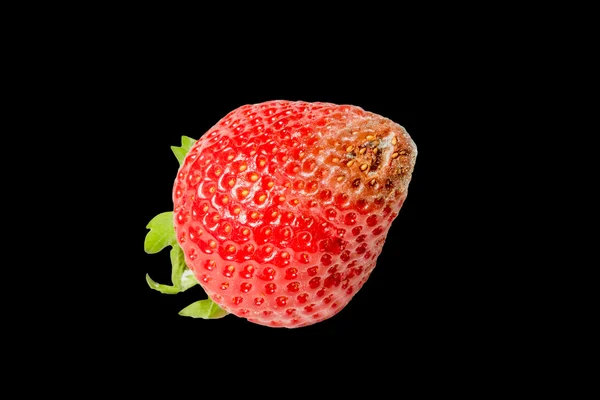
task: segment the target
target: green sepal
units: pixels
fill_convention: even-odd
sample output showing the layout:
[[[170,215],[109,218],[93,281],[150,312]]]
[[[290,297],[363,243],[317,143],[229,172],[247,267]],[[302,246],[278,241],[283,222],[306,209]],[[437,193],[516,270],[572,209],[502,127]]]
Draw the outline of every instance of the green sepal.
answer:
[[[198,283],[194,276],[185,263],[185,259],[183,251],[177,242],[173,225],[173,212],[164,212],[153,218],[147,226],[150,230],[147,235],[144,243],[145,251],[150,254],[157,253],[166,247],[171,245],[170,256],[172,270],[171,275],[172,285],[158,284],[146,274],[146,281],[151,288],[165,294],[175,294],[186,290]]]
[[[173,223],[173,212],[164,212],[156,216],[147,224],[146,228],[150,230],[145,237],[144,248],[145,252],[149,254],[154,254],[159,252],[166,247],[170,245],[172,246],[177,244]]]
[[[183,309],[179,313],[179,315],[186,316],[194,318],[211,319],[217,319],[225,317],[229,313],[220,307],[214,302],[210,299],[205,299],[193,303]]]
[[[144,249],[148,254],[158,253],[166,247],[171,246],[170,256],[172,268],[171,275],[172,285],[158,284],[146,274],[146,280],[150,288],[165,294],[176,294],[186,290],[198,284],[193,272],[186,266],[184,252],[178,244],[173,224],[173,212],[165,212],[155,216],[148,224],[146,228],[150,229],[145,238]],[[204,299],[191,304],[180,311],[179,315],[195,318],[210,319],[216,319],[224,317],[229,314],[210,299]],[[185,136],[182,136],[181,140],[182,146],[170,146],[181,167],[196,139]]]
[[[197,140],[186,136],[182,136],[181,139],[182,146],[171,146],[171,149],[179,162],[180,166],[183,164],[185,157],[193,145]]]
[[[198,284],[198,282],[193,272],[189,269],[188,270],[187,265],[181,276],[180,281],[180,285],[181,291],[184,291]]]
[[[182,292],[195,285],[198,284],[192,271],[188,269],[187,265],[186,265],[183,251],[179,245],[175,243],[170,252],[170,256],[172,267],[172,274],[171,278],[174,286],[176,286]]]
[[[171,286],[157,283],[150,278],[149,274],[146,274],[146,280],[148,284],[151,288],[160,292],[164,294],[176,294],[180,292],[179,288],[175,286]]]
[[[181,279],[183,272],[187,267],[184,260],[184,255],[182,249],[178,246],[173,246],[170,252],[170,257],[172,268],[171,279],[174,286],[181,287]]]

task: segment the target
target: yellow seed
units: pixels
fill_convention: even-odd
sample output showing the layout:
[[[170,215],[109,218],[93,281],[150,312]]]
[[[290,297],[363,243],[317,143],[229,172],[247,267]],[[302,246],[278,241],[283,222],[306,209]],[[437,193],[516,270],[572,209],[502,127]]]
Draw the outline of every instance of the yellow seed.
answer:
[[[273,250],[273,248],[269,246],[265,248],[265,252],[268,254],[272,252]]]
[[[363,164],[360,166],[360,170],[363,171],[365,171],[368,167],[368,165],[367,164]]]
[[[229,155],[227,158],[228,162],[229,161],[233,160],[234,156],[233,155]]]
[[[250,234],[250,230],[246,228],[242,230],[242,235],[247,236]]]
[[[346,152],[352,152],[350,151],[354,150],[354,146],[351,145],[346,148]]]
[[[367,149],[368,148],[364,147],[359,151],[359,155],[360,153],[361,155],[365,153]]]
[[[348,166],[346,167],[351,167],[355,162],[355,160],[352,160],[348,161],[346,165]]]
[[[223,196],[222,200],[222,204],[224,204],[224,205],[228,203],[229,199],[228,196],[224,195],[226,196]]]
[[[250,176],[250,181],[255,182],[259,179],[259,178],[258,174],[254,173]]]
[[[252,150],[250,153],[251,156],[253,156],[257,153],[256,150]]]
[[[397,141],[396,137],[393,137],[391,142],[393,146],[394,144],[394,147],[397,143]]]
[[[276,218],[278,214],[279,213],[275,211],[275,213],[274,211],[271,215],[272,218]]]
[[[286,198],[284,197],[286,196],[281,195],[283,196],[281,196],[278,198],[279,202],[284,202]]]
[[[274,186],[274,182],[272,181],[271,181],[266,185],[270,188],[272,188]]]
[[[245,189],[241,191],[241,193],[242,197],[246,197],[249,193],[249,190]]]
[[[262,195],[257,199],[261,202],[264,202],[266,199],[266,195]]]
[[[230,179],[228,182],[229,186],[232,187],[235,185],[235,179]]]
[[[241,212],[241,208],[237,207],[235,208],[234,208],[233,212],[236,216],[237,215]]]
[[[210,194],[215,193],[216,189],[215,187],[210,187],[209,192],[212,193]]]
[[[344,178],[344,176],[338,176],[336,180],[338,181],[336,182],[341,182]]]
[[[376,179],[372,179],[369,183],[372,187],[376,182]]]
[[[377,148],[374,148],[373,151],[374,154],[377,154],[378,150]]]
[[[398,157],[399,155],[399,153],[398,152],[394,152],[391,157],[394,159]]]
[[[239,171],[242,172],[246,170],[247,168],[248,167],[244,164],[239,167]]]
[[[225,233],[229,233],[231,230],[232,229],[230,225],[226,225],[224,228]]]
[[[333,164],[334,163],[337,163],[341,160],[339,158],[335,157],[332,159]]]
[[[227,248],[227,252],[231,253],[235,252],[235,246],[231,245],[230,244]]]
[[[215,169],[215,170],[214,172],[217,177],[221,175],[222,171],[219,169]]]
[[[367,135],[369,136],[366,136],[366,140],[370,141],[374,139],[375,139],[375,137],[371,135]]]
[[[270,235],[272,232],[273,231],[269,228],[268,228],[263,232],[267,235]]]
[[[214,221],[212,222],[216,222],[219,221],[220,217],[219,215],[215,215],[216,216],[213,216],[212,220]]]
[[[257,219],[259,215],[258,212],[252,212],[250,216],[253,219]]]
[[[260,160],[259,162],[259,166],[262,167],[264,167],[266,165],[266,161],[264,160]]]
[[[209,246],[212,248],[216,248],[217,245],[215,241],[211,240],[210,242],[209,240]]]

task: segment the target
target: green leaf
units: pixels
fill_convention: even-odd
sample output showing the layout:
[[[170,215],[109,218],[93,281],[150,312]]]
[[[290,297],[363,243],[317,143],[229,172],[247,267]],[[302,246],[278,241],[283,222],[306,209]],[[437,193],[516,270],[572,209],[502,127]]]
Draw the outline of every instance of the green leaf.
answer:
[[[182,166],[185,157],[193,145],[197,140],[186,136],[182,136],[181,139],[182,146],[170,146],[177,159]]]
[[[197,284],[199,284],[192,271],[186,265],[183,251],[178,244],[172,244],[172,248],[170,252],[170,256],[172,269],[171,276],[172,284],[171,286],[157,283],[150,278],[149,275],[146,275],[146,281],[150,287],[164,294],[176,294],[184,291]]]
[[[189,151],[194,144],[197,140],[187,136],[182,136],[182,147],[186,148]]]
[[[193,272],[186,266],[184,252],[178,244],[173,224],[173,212],[164,212],[153,218],[146,227],[151,230],[147,233],[144,243],[144,250],[151,255],[159,252],[168,246],[172,247],[170,252],[172,285],[159,284],[146,275],[146,281],[151,288],[165,294],[176,294],[186,290],[198,284]],[[196,302],[181,310],[179,314],[183,316],[189,316],[194,318],[213,319],[221,318],[229,314],[210,299]],[[183,135],[181,139],[182,146],[171,146],[172,150],[181,165],[192,146],[196,143],[195,139]]]
[[[170,256],[172,268],[171,278],[173,285],[180,287],[181,277],[184,271],[187,267],[184,258],[184,254],[182,250],[179,245],[174,245],[170,252]]]
[[[172,268],[172,273],[171,278],[174,286],[178,287],[180,291],[184,291],[198,283],[192,271],[190,271],[185,263],[184,253],[180,246],[176,244],[172,248],[170,253]]]
[[[198,282],[193,272],[187,268],[183,272],[180,283],[181,291],[184,291],[188,289],[193,286],[198,284]]]
[[[176,237],[173,225],[173,212],[164,212],[156,216],[150,221],[146,227],[149,231],[146,236],[144,244],[144,249],[146,253],[151,254],[157,253],[169,245],[177,244]]]
[[[193,303],[188,306],[180,311],[178,315],[184,316],[188,316],[193,318],[212,319],[216,319],[221,318],[229,314],[210,299],[205,299]]]
[[[149,274],[146,274],[146,280],[148,284],[151,288],[156,290],[164,294],[176,294],[180,292],[180,290],[178,287],[159,284],[154,281],[150,278]]]

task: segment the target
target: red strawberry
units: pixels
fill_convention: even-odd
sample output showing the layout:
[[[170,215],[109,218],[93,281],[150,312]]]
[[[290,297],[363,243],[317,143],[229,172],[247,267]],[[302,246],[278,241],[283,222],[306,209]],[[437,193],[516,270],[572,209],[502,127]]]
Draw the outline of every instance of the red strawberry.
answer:
[[[221,308],[211,306],[211,310],[224,310],[218,317],[227,312],[261,325],[292,328],[310,325],[329,318],[341,310],[365,283],[375,266],[390,227],[406,198],[417,154],[416,146],[404,128],[388,119],[351,105],[281,101],[272,101],[253,105],[246,105],[232,111],[192,145],[184,159],[184,149],[179,149],[179,156],[183,161],[176,178],[173,191],[175,234],[187,265],[208,295]]]

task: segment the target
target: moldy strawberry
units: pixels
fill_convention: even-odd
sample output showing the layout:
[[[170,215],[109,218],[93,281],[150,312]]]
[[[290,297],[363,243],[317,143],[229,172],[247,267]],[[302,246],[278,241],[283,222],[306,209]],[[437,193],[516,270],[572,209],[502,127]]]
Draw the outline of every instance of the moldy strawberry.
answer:
[[[329,318],[342,310],[365,283],[375,267],[390,227],[406,199],[418,149],[404,128],[391,120],[356,106],[279,100],[239,107],[224,117],[197,141],[184,136],[181,147],[172,147],[181,164],[173,186],[173,212],[162,213],[149,223],[145,246],[147,252],[154,253],[171,245],[173,286],[157,284],[147,275],[150,287],[165,293],[178,293],[198,283],[209,297],[182,310],[181,315],[205,318],[220,318],[230,313],[264,326],[293,328],[310,325]]]

